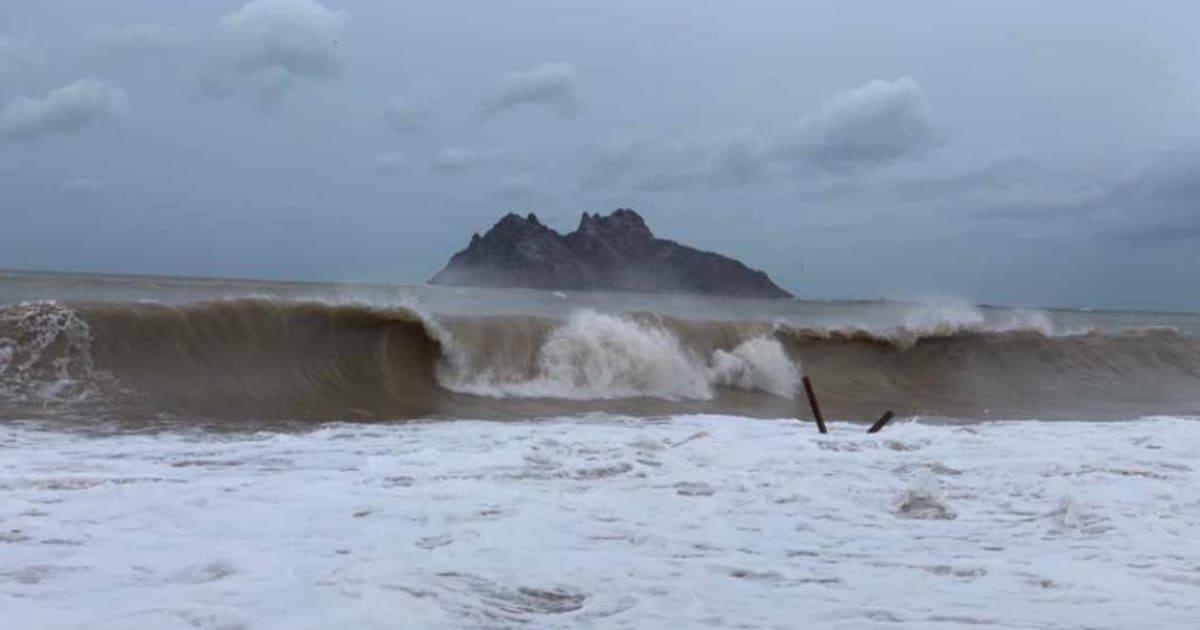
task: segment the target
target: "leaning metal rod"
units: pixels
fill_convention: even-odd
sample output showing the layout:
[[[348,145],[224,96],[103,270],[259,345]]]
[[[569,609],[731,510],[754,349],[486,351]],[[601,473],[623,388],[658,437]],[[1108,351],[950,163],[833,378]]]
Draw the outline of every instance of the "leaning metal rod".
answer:
[[[828,431],[809,377],[806,374],[802,379],[806,394],[809,402],[819,430],[820,434],[826,434]]]

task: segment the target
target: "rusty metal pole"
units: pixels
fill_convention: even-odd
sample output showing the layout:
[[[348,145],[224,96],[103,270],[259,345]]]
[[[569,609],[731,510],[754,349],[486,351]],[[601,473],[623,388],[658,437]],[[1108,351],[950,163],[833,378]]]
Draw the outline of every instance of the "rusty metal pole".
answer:
[[[803,385],[820,433],[825,435],[828,431],[825,422],[815,395],[811,381],[806,374],[802,379]]]
[[[875,433],[879,431],[892,419],[894,414],[890,409],[884,413],[882,417],[878,420],[868,429],[867,433]]]

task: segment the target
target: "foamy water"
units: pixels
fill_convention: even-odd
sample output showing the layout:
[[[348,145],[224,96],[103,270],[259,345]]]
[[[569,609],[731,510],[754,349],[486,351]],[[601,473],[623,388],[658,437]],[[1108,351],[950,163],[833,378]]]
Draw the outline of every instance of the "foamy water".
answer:
[[[780,341],[764,336],[748,338],[728,351],[718,348],[708,358],[685,346],[668,328],[624,316],[584,310],[573,313],[536,348],[533,373],[521,372],[506,377],[488,369],[472,369],[456,354],[469,352],[449,333],[442,334],[443,345],[453,348],[439,373],[440,383],[452,391],[494,397],[557,398],[581,400],[644,397],[675,399],[710,400],[715,396],[715,387],[721,386],[766,392],[789,399],[795,392],[800,379],[798,366],[786,353]]]
[[[682,416],[656,421],[614,417],[511,423],[461,421],[399,425],[330,425],[304,433],[219,434],[190,432],[98,437],[52,431],[20,423],[0,423],[0,602],[7,628],[362,628],[572,627],[1087,628],[1192,628],[1200,614],[1200,475],[1196,469],[1200,422],[1168,418],[1108,423],[1000,422],[952,428],[901,422],[874,436],[839,422],[823,437],[809,423],[716,416]]]

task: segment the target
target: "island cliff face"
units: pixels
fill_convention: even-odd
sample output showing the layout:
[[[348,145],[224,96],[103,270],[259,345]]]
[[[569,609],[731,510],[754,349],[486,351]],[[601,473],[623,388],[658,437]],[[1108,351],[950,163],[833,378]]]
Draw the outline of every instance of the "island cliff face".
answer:
[[[682,293],[744,297],[789,298],[793,296],[772,282],[766,274],[725,256],[692,248],[654,236],[640,215],[631,209],[619,209],[607,216],[583,214],[577,230],[564,236],[542,224],[533,213],[523,218],[515,214],[506,215],[482,237],[475,233],[468,247],[454,255],[446,266],[429,280],[431,284],[442,285],[528,288],[562,290],[597,290]]]

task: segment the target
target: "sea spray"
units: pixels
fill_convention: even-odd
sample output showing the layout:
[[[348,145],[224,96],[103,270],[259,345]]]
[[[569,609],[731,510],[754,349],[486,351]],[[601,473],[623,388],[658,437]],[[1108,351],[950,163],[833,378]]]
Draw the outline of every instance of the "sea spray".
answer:
[[[711,363],[710,378],[713,383],[748,390],[758,390],[788,398],[795,394],[800,380],[798,364],[788,357],[782,345],[774,338],[757,337],[741,343],[729,352],[719,349],[714,351]]]
[[[75,310],[53,301],[22,302],[0,310],[0,399],[37,401],[42,403],[63,402],[86,398],[93,394],[96,377],[92,354],[92,331]]]
[[[685,347],[677,335],[665,327],[631,317],[580,310],[551,332],[537,351],[534,372],[527,378],[514,377],[504,378],[489,368],[470,375],[447,370],[441,372],[443,384],[454,391],[496,397],[599,399],[646,397],[669,399],[708,400],[714,397],[714,386],[730,386],[788,397],[795,391],[799,373],[777,340],[757,337],[746,341],[729,351],[717,349],[706,363],[698,353]],[[459,368],[470,361],[459,360],[454,364]]]

